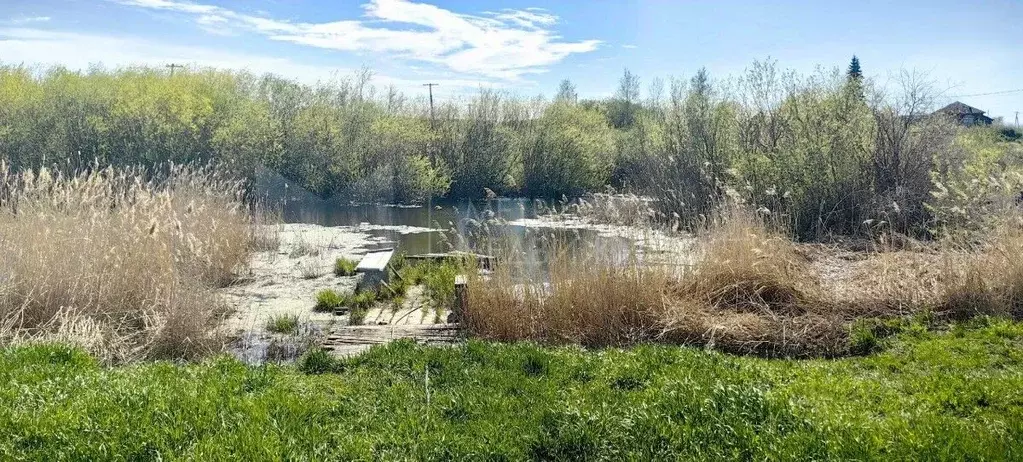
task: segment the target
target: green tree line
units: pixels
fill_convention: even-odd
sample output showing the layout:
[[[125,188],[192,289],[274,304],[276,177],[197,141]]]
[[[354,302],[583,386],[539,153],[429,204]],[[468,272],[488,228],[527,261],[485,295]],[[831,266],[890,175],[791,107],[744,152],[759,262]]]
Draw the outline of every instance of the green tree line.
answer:
[[[0,65],[0,155],[15,169],[45,165],[76,170],[94,165],[158,165],[162,163],[214,163],[248,177],[262,165],[326,199],[415,203],[431,198],[482,198],[488,193],[549,198],[569,197],[613,187],[656,197],[662,219],[682,225],[697,220],[727,196],[748,203],[789,222],[802,238],[855,233],[878,227],[910,233],[927,233],[935,228],[932,193],[936,188],[936,168],[972,143],[955,142],[960,130],[946,120],[925,117],[936,93],[920,75],[905,73],[885,87],[864,78],[857,59],[845,74],[837,70],[801,75],[779,70],[773,61],[754,62],[742,76],[715,82],[703,69],[690,78],[652,81],[644,99],[640,78],[625,69],[613,97],[581,101],[571,81],[562,82],[554,98],[522,98],[483,88],[467,99],[439,103],[432,121],[428,104],[389,88],[374,88],[369,71],[308,86],[279,76],[212,69],[190,69],[170,74],[164,69],[140,67],[78,71]]]

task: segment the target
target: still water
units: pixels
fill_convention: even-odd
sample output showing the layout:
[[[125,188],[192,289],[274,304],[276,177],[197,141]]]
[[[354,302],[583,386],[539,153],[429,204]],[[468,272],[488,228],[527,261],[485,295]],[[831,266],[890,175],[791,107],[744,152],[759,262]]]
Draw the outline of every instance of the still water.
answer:
[[[603,235],[592,229],[584,228],[570,228],[554,224],[544,225],[533,222],[528,226],[517,220],[537,218],[539,214],[548,213],[554,208],[542,202],[525,199],[495,199],[487,201],[449,203],[427,206],[359,205],[344,205],[326,201],[303,201],[286,203],[283,207],[283,220],[289,223],[307,223],[328,226],[358,227],[368,233],[386,238],[392,246],[409,255],[456,250],[466,250],[491,254],[495,245],[511,245],[531,258],[546,262],[553,247],[563,250],[591,246],[601,252],[626,253],[634,244],[623,237]]]

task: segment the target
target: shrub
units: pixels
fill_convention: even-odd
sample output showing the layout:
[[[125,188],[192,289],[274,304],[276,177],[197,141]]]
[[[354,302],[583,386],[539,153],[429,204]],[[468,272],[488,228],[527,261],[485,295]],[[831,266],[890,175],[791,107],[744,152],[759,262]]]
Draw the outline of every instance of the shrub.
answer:
[[[523,158],[523,182],[524,192],[533,197],[550,197],[575,196],[602,188],[609,180],[612,155],[610,151],[612,131],[598,111],[567,103],[559,103],[548,107],[539,123],[540,127],[525,143]]]
[[[358,266],[358,262],[354,260],[341,257],[337,259],[335,263],[334,270],[335,275],[342,277],[348,277],[356,275],[356,267]]]

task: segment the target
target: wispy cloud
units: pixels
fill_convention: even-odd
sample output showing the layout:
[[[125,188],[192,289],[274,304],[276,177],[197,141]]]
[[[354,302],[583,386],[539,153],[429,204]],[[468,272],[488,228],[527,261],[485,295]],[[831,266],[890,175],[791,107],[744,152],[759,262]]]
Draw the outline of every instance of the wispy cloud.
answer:
[[[631,44],[624,44],[623,43],[622,48],[627,49],[637,49],[638,47],[637,45]]]
[[[51,18],[47,16],[21,16],[23,17],[18,17],[7,20],[5,24],[14,25],[23,25],[33,23],[49,22]]]
[[[257,74],[272,73],[310,83],[352,75],[360,69],[301,63],[293,59],[248,53],[239,53],[212,48],[170,44],[132,37],[57,31],[23,27],[0,27],[0,59],[9,64],[45,65],[59,65],[72,69],[87,69],[93,65],[102,64],[113,68],[137,65],[143,65],[160,68],[169,63],[226,69],[246,70]],[[431,81],[439,83],[450,92],[464,92],[483,86],[494,87],[495,83],[478,79],[442,78],[432,77]],[[408,91],[421,89],[422,80],[374,74],[373,84],[391,86]]]
[[[545,72],[547,68],[573,54],[594,51],[600,44],[600,40],[564,41],[554,30],[559,18],[543,9],[506,10],[470,15],[458,13],[432,5],[405,0],[371,0],[363,6],[365,18],[314,23],[295,22],[248,14],[213,5],[174,0],[113,0],[119,3],[135,7],[176,12],[189,16],[199,27],[223,33],[228,30],[237,29],[253,32],[273,40],[332,50],[386,54],[405,59],[436,64],[458,73],[515,81],[525,74]]]

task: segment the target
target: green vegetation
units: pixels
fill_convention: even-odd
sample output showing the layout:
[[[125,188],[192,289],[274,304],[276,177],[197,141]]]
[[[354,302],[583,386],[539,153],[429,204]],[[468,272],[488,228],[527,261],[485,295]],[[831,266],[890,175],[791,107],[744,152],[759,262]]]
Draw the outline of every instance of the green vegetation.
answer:
[[[316,295],[316,303],[314,307],[314,311],[322,312],[333,311],[345,305],[345,298],[332,289],[325,289],[320,291]]]
[[[736,357],[697,349],[657,346],[589,351],[574,347],[544,348],[526,343],[507,345],[473,342],[453,348],[420,347],[407,340],[376,348],[361,356],[339,361],[320,351],[309,352],[297,366],[248,366],[224,357],[197,364],[154,363],[105,369],[83,352],[68,347],[36,345],[0,351],[0,453],[4,459],[92,460],[118,458],[270,459],[563,460],[780,460],[836,459],[929,460],[1011,460],[1023,457],[1023,324],[983,321],[939,333],[914,328],[881,340],[882,352],[864,358],[798,361]]]
[[[272,333],[287,334],[292,334],[297,332],[299,321],[298,316],[293,314],[272,315],[268,321],[266,327],[267,331]]]
[[[346,296],[341,304],[350,310],[348,320],[350,325],[362,325],[370,307],[374,305],[378,299],[378,293],[374,291],[359,291],[359,292]]]
[[[356,268],[358,265],[358,261],[345,258],[338,258],[335,263],[334,272],[336,276],[343,277],[348,277],[356,275]]]
[[[933,88],[923,76],[904,72],[888,89],[866,78],[856,58],[845,73],[837,68],[805,76],[782,71],[774,62],[755,62],[726,88],[702,70],[689,79],[653,80],[642,98],[640,78],[626,70],[613,98],[579,101],[571,82],[563,82],[555,99],[522,99],[485,89],[466,99],[440,102],[432,129],[427,104],[393,91],[374,91],[368,72],[311,86],[271,76],[204,69],[183,70],[170,77],[164,69],[138,68],[81,72],[0,65],[0,154],[14,169],[52,165],[72,171],[93,165],[153,165],[162,161],[214,163],[247,179],[258,178],[260,164],[320,196],[365,201],[420,203],[431,197],[482,198],[488,189],[500,194],[555,198],[605,190],[607,186],[656,197],[660,220],[686,227],[725,197],[736,198],[787,220],[798,238],[815,240],[831,234],[875,234],[892,232],[929,237],[957,220],[930,207],[969,209],[952,194],[937,202],[931,198],[949,176],[981,181],[1001,177],[1009,163],[983,164],[993,171],[979,171],[971,158],[988,156],[976,142],[957,142],[961,132],[989,132],[1015,154],[1021,152],[1015,131],[960,128],[939,117],[925,117],[936,104]]]
[[[423,285],[425,289],[425,294],[431,301],[435,308],[448,308],[454,301],[454,284],[456,276],[467,272],[467,264],[455,258],[439,261],[426,261],[404,265],[399,272],[401,280],[407,284],[416,285]]]

